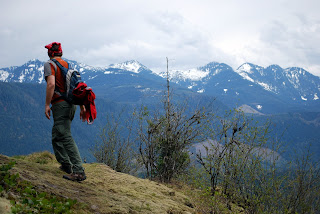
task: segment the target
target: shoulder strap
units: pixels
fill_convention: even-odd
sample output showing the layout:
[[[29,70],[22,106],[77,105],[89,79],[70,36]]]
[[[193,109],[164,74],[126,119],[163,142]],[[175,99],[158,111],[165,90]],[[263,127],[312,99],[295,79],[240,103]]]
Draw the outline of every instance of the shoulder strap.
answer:
[[[57,60],[53,59],[52,60],[48,60],[48,61],[52,66],[53,64],[53,66],[55,70],[56,73],[57,71],[57,66],[56,62],[60,64],[57,64],[61,66],[61,65]],[[54,102],[60,99],[62,99],[62,96],[59,89],[58,89],[56,85],[55,84],[55,88],[54,92],[58,95],[60,96],[52,101],[53,102]]]
[[[57,67],[56,63],[51,60],[48,60],[48,61],[52,66],[53,64],[53,66],[55,70],[56,73],[57,71]]]
[[[55,63],[57,66],[58,64],[58,66],[61,70],[66,69],[68,68],[65,68],[65,67],[61,65],[59,61],[55,59],[51,59],[53,60],[49,60]],[[68,66],[69,68],[69,65]]]

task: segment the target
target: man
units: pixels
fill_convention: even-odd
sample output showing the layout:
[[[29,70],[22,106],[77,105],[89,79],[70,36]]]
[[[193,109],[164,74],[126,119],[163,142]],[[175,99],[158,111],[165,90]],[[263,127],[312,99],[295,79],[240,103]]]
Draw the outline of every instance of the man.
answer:
[[[58,162],[61,164],[60,169],[69,174],[62,177],[74,181],[81,181],[86,179],[79,151],[71,134],[71,124],[76,110],[76,106],[69,103],[56,93],[55,89],[61,92],[65,92],[65,81],[62,72],[58,66],[54,66],[53,62],[49,61],[44,64],[44,74],[47,85],[46,90],[45,113],[46,117],[50,120],[51,110],[53,115],[54,123],[52,130],[52,142],[54,153]],[[63,53],[60,43],[54,42],[45,46],[48,50],[48,55],[50,59],[55,59],[64,67],[68,68],[68,63],[61,58]],[[80,108],[80,120],[85,121],[86,110],[83,104]],[[50,102],[52,106],[50,110]]]

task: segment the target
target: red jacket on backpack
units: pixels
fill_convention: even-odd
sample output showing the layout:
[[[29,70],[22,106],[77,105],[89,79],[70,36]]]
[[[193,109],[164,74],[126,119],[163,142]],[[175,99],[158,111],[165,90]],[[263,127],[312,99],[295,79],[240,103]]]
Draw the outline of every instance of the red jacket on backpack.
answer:
[[[88,124],[92,124],[97,115],[97,113],[94,100],[95,100],[95,95],[91,88],[86,86],[88,85],[82,82],[77,85],[77,86],[73,91],[73,95],[78,98],[82,100],[83,100],[83,105],[85,106],[86,110],[86,119],[88,123]]]

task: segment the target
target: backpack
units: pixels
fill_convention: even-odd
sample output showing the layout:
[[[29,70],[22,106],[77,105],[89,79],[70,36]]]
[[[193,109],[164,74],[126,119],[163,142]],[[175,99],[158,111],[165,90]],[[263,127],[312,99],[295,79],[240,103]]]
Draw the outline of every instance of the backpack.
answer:
[[[76,70],[72,69],[68,69],[63,66],[55,59],[52,59],[48,62],[54,66],[56,73],[57,71],[57,66],[59,67],[62,73],[62,75],[65,81],[65,92],[61,92],[56,86],[55,89],[55,93],[62,97],[65,100],[71,104],[78,105],[82,105],[83,103],[82,104],[83,101],[78,99],[73,95],[73,91],[77,86],[79,83],[83,82],[81,79],[80,73]]]

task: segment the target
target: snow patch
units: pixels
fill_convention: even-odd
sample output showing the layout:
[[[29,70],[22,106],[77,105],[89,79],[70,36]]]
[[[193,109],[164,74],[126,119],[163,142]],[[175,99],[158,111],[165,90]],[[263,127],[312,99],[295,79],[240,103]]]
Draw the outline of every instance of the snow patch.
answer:
[[[32,81],[34,79],[35,75],[35,73],[33,73],[31,77],[28,78]]]
[[[301,96],[301,99],[305,101],[308,101],[306,100],[308,99],[303,96]]]
[[[240,69],[241,69],[241,71],[251,74],[254,72],[251,70],[253,68],[247,63],[246,63],[242,65]]]
[[[236,71],[239,75],[243,77],[243,79],[245,79],[249,81],[254,82],[254,80],[247,74],[252,74],[253,72],[252,68],[249,64],[245,63],[247,64],[244,64],[238,69]]]
[[[43,70],[44,72],[44,66],[42,66],[38,68],[38,70],[40,73],[38,80],[38,83],[42,83],[44,79],[44,75]]]
[[[44,66],[42,66],[38,68],[38,71],[43,72],[44,70]]]
[[[124,63],[114,64],[110,65],[111,68],[116,68],[124,70],[127,70],[135,73],[139,73],[139,69],[142,67],[140,63],[134,60],[133,61],[129,61]]]
[[[35,67],[35,64],[31,64],[29,65],[27,66],[29,67]]]
[[[22,83],[24,81],[25,75],[26,74],[22,74],[19,78],[19,82]]]
[[[43,74],[39,75],[38,83],[42,83],[44,79],[44,74],[42,75]]]
[[[172,78],[183,79],[184,81],[188,79],[188,80],[195,81],[199,81],[203,79],[204,78],[209,75],[209,69],[206,69],[205,71],[197,69],[192,69],[183,71],[179,70],[173,70],[169,72],[169,73]]]
[[[149,88],[144,88],[146,89],[142,89],[141,92],[147,92],[152,90]]]
[[[196,83],[192,83],[192,84],[188,86],[188,89],[192,89],[194,87],[198,85]]]
[[[258,84],[262,86],[265,90],[273,92],[276,92],[276,88],[273,87],[265,83],[261,82],[257,82]]]
[[[97,75],[89,77],[89,80],[91,80],[97,77]]]
[[[249,81],[254,82],[254,80],[250,77],[249,76],[247,73],[239,72],[240,75],[245,79]]]
[[[9,73],[7,71],[1,70],[0,71],[0,80],[2,81],[6,81],[7,82],[8,81]]]
[[[262,109],[262,105],[256,105],[256,108],[260,110]]]

